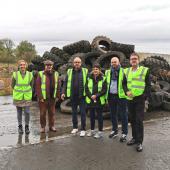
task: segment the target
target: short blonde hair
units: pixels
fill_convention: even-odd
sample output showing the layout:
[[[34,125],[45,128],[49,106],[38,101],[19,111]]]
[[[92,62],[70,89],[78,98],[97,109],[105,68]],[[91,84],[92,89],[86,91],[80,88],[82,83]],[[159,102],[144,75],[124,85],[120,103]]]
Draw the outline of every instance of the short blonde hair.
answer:
[[[23,62],[27,65],[25,66],[28,67],[28,64],[25,60],[21,59],[20,61],[19,59],[17,63],[19,68],[20,65],[22,61]]]

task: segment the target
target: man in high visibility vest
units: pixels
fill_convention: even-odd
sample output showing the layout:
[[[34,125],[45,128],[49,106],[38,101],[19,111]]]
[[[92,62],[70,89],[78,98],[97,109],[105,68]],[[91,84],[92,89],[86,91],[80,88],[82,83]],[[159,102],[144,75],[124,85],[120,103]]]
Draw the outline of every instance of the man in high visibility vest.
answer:
[[[128,124],[127,107],[127,103],[126,96],[124,90],[124,81],[125,77],[124,70],[120,65],[120,63],[118,57],[113,57],[111,60],[111,67],[110,69],[105,71],[105,73],[107,84],[107,91],[106,98],[108,101],[110,110],[110,114],[112,125],[112,130],[109,136],[109,138],[115,138],[118,134],[118,115],[120,116],[122,124],[122,134],[120,138],[120,142],[122,142],[126,141],[126,139],[128,131]]]
[[[26,70],[27,66],[27,62],[23,60],[19,60],[18,62],[18,66],[19,70],[13,73],[12,79],[13,97],[13,102],[17,109],[18,128],[18,130],[19,134],[23,134],[22,119],[22,114],[23,110],[25,114],[25,133],[28,134],[30,133],[29,127],[30,115],[30,106],[32,102],[32,95],[33,77],[32,72],[29,72]]]
[[[75,135],[78,131],[78,121],[77,117],[78,111],[78,104],[80,108],[81,118],[81,129],[80,136],[83,137],[85,136],[86,132],[86,114],[85,91],[85,87],[88,71],[87,69],[82,67],[82,63],[80,58],[79,57],[75,57],[73,61],[73,68],[69,69],[68,69],[64,84],[61,97],[62,101],[66,97],[71,99],[72,109],[72,117],[73,129],[71,133]]]
[[[55,106],[57,98],[60,96],[59,91],[59,77],[58,72],[54,71],[53,68],[53,62],[49,60],[44,61],[45,69],[44,71],[40,71],[36,81],[36,91],[39,103],[40,111],[40,119],[41,129],[41,133],[43,133],[45,132],[46,122],[46,112],[48,111],[49,129],[50,131],[55,132],[56,132],[55,123]]]
[[[139,66],[139,55],[136,53],[132,53],[130,57],[130,61],[131,67],[126,69],[125,71],[127,82],[127,89],[126,93],[128,97],[127,96],[128,102],[128,107],[130,119],[132,130],[132,139],[127,142],[127,145],[132,145],[137,144],[136,150],[140,153],[143,149],[142,144],[143,143],[144,131],[143,123],[144,113],[145,101],[148,96],[149,98],[150,92],[150,83],[149,70],[147,67]]]

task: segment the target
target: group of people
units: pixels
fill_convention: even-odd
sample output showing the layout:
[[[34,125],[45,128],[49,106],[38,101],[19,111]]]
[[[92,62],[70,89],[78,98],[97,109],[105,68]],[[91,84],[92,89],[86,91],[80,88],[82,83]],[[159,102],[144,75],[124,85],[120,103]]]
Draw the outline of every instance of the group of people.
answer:
[[[22,118],[22,110],[25,114],[25,133],[30,134],[29,126],[30,112],[30,108],[32,96],[32,90],[33,84],[35,84],[38,101],[40,109],[40,117],[41,133],[45,133],[46,121],[46,114],[48,111],[49,131],[56,132],[55,124],[55,107],[57,98],[61,98],[63,100],[70,97],[72,110],[72,118],[73,128],[71,132],[73,134],[78,133],[78,106],[80,110],[81,124],[80,135],[81,137],[88,136],[92,136],[95,138],[101,138],[103,135],[103,109],[106,104],[109,107],[112,126],[112,130],[109,135],[109,138],[115,138],[118,134],[118,115],[120,116],[122,127],[120,142],[124,142],[127,140],[128,128],[128,116],[131,123],[132,131],[132,138],[127,143],[127,145],[132,145],[136,144],[136,150],[139,152],[143,150],[142,144],[143,142],[144,130],[143,123],[145,102],[150,94],[150,86],[149,69],[143,66],[139,66],[139,55],[136,53],[131,53],[130,60],[131,67],[127,68],[122,68],[118,57],[113,55],[110,68],[103,73],[101,67],[98,63],[95,62],[90,73],[87,68],[82,67],[82,63],[81,58],[75,57],[73,61],[73,67],[68,69],[62,90],[58,72],[53,70],[53,62],[49,60],[44,61],[45,68],[44,71],[40,71],[35,81],[34,82],[32,73],[27,71],[27,63],[23,60],[19,60],[19,70],[13,73],[12,79],[13,95],[14,105],[16,105],[18,122],[18,131],[21,135],[23,133]],[[86,115],[88,109],[90,116],[90,130],[86,131]],[[95,130],[95,120],[97,114],[98,126],[98,131]]]

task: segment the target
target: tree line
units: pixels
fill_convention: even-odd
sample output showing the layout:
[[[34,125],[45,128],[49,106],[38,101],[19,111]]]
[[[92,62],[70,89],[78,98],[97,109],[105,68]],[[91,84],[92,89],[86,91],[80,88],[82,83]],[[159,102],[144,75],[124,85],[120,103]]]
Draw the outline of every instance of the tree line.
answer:
[[[30,63],[33,58],[37,56],[37,52],[34,45],[31,43],[27,41],[21,41],[16,47],[14,43],[11,39],[0,39],[0,63],[15,63],[17,60],[22,59],[23,59],[29,63]]]

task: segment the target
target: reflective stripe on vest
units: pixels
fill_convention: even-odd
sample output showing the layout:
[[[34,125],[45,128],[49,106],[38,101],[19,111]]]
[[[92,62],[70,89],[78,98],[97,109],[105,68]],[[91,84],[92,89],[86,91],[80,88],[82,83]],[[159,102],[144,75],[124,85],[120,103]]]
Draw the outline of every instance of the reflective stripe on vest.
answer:
[[[39,73],[41,80],[41,89],[43,97],[43,99],[46,99],[47,95],[46,97],[46,77],[43,71],[40,71]],[[59,77],[58,72],[57,73],[55,70],[54,75],[55,84],[53,97],[56,98],[56,96],[58,85],[58,75]]]
[[[88,88],[92,95],[93,91],[93,79],[89,78],[88,78],[87,82],[88,80],[87,84],[88,82]],[[103,80],[98,81],[98,91],[99,93],[102,89],[103,83],[105,80],[105,78],[103,78]],[[105,103],[105,95],[101,96],[100,97],[101,106],[102,105],[106,104]],[[86,103],[89,104],[91,103],[91,99],[87,96],[86,97]]]
[[[132,92],[132,94],[134,97],[137,96],[142,95],[144,91],[145,87],[145,79],[148,69],[149,68],[141,66],[134,72],[133,72],[131,67],[126,69],[125,72],[127,80],[127,84],[128,90]],[[133,99],[128,97],[129,100],[131,100]]]
[[[33,76],[31,72],[26,71],[26,73],[24,77],[24,79],[22,76],[20,72],[21,71],[18,71],[13,73],[13,78],[14,78],[16,83],[13,90],[13,99],[16,100],[31,100],[32,98],[32,88],[30,84],[32,80]]]
[[[72,78],[73,69],[68,69],[67,74],[68,78],[67,83],[67,88],[66,92],[67,92],[66,96],[69,97],[71,96],[71,92]],[[88,71],[86,68],[82,68],[83,80],[83,96],[85,96],[85,89],[86,79]]]
[[[122,68],[120,68],[119,75],[118,90],[118,94],[119,98],[124,98],[128,97],[126,96],[124,91],[123,88],[122,83],[124,75],[124,69]],[[111,70],[106,70],[105,73],[107,85],[107,87],[106,100],[108,98],[109,88],[111,80]]]

